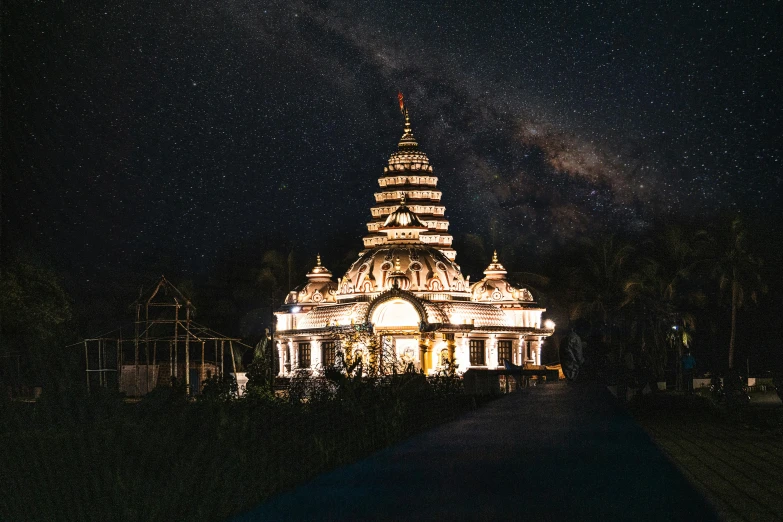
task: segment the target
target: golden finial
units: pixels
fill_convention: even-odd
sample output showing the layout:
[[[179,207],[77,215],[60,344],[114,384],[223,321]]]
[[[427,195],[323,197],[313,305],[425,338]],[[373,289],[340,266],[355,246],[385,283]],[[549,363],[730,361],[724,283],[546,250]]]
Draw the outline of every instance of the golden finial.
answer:
[[[397,257],[395,259],[395,271],[399,272],[401,269],[400,263],[400,259],[401,258]]]
[[[404,129],[406,133],[410,133],[411,131],[411,126],[408,109],[406,106],[404,110],[405,121],[405,125]]]
[[[492,261],[494,263],[498,263],[497,251],[495,249],[494,251]]]
[[[321,266],[321,260],[320,253],[318,253],[317,256],[317,266]]]
[[[406,203],[406,193],[403,192],[401,195],[400,201],[400,205],[405,205]]]

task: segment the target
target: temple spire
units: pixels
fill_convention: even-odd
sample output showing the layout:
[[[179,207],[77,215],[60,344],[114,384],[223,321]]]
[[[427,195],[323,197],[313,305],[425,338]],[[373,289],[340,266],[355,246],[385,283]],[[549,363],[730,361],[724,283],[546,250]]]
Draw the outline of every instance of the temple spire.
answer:
[[[499,262],[496,249],[493,253],[492,261],[484,272],[486,279],[505,279],[507,272],[505,268]]]
[[[317,263],[306,276],[307,276],[309,280],[322,281],[328,280],[331,278],[332,274],[328,269],[322,265],[321,256],[320,258],[320,252],[317,256]]]
[[[400,104],[401,110],[404,116],[404,132],[398,144],[400,148],[417,148],[418,144],[415,139],[412,133],[412,128],[408,108],[402,101],[402,93],[399,94],[400,100]]]

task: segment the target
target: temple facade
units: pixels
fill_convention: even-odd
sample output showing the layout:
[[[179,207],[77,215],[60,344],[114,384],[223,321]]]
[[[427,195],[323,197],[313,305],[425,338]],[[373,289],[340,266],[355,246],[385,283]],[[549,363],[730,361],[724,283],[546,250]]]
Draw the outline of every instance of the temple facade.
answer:
[[[309,371],[316,374],[342,361],[341,353],[351,360],[357,355],[385,364],[432,374],[454,363],[458,373],[472,369],[493,369],[504,366],[504,359],[516,365],[540,364],[542,342],[555,331],[552,322],[542,323],[543,311],[528,289],[514,287],[506,278],[507,272],[495,254],[481,280],[471,283],[458,266],[436,176],[426,154],[419,149],[406,109],[403,136],[379,179],[380,192],[376,192],[363,251],[343,276],[335,280],[319,256],[304,285],[290,291],[283,306],[276,312],[277,324],[274,338],[280,361],[279,377],[288,376],[297,371]]]

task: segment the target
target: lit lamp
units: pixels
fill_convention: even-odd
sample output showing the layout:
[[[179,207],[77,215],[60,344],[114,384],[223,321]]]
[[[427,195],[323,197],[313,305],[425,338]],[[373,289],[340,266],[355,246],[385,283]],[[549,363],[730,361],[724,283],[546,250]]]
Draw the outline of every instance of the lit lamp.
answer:
[[[554,330],[555,328],[555,324],[551,319],[547,319],[544,323],[544,327],[549,330]]]

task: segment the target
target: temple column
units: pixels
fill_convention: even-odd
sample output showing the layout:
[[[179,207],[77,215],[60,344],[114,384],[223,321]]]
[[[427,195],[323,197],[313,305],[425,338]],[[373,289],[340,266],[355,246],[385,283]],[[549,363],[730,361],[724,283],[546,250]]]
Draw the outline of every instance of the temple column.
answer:
[[[419,339],[419,353],[420,367],[422,372],[426,375],[429,368],[428,361],[428,347],[424,339]]]
[[[488,341],[487,368],[495,368],[499,365],[498,356],[497,344],[497,340],[494,334],[490,339],[486,340]]]
[[[316,369],[321,362],[321,355],[322,357],[321,348],[321,342],[317,341],[311,341],[311,368]]]
[[[299,361],[298,346],[293,341],[289,341],[290,352],[291,362],[291,372],[295,371],[299,366]]]
[[[466,334],[462,339],[458,350],[457,357],[458,364],[461,372],[465,372],[470,366],[469,343],[469,339]]]
[[[535,359],[535,364],[537,365],[541,365],[541,359],[542,337],[539,337],[536,342],[534,349],[535,349],[534,355]]]
[[[286,347],[287,347],[286,343],[282,343],[278,342],[277,345],[277,349],[279,357],[279,369],[278,376],[283,377],[285,376],[286,352]]]

